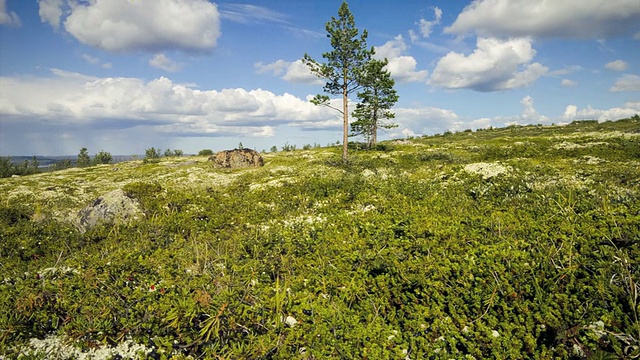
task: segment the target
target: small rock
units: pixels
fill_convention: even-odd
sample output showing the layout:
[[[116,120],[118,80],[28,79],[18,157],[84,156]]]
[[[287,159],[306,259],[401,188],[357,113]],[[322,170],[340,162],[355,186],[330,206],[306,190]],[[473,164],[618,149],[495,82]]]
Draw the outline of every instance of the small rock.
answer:
[[[288,316],[284,319],[284,323],[291,327],[292,327],[298,323],[298,322],[295,318],[291,316]]]

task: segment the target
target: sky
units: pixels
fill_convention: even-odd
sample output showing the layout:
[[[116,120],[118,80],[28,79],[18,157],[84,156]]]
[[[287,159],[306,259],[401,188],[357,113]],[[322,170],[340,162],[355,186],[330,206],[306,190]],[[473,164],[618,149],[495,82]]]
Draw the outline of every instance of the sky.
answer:
[[[23,155],[73,155],[85,146],[91,155],[103,150],[116,155],[143,154],[146,148],[179,149],[188,154],[204,149],[221,150],[239,146],[268,151],[273,146],[316,144],[324,146],[342,139],[342,118],[338,112],[308,102],[315,95],[321,93],[324,82],[311,74],[300,60],[305,53],[323,63],[322,54],[332,50],[324,25],[337,14],[341,0],[249,0],[245,1],[173,0],[0,0],[0,156]],[[387,69],[395,79],[399,100],[393,109],[398,127],[378,132],[381,140],[517,124],[562,124],[581,119],[614,120],[640,114],[640,0],[478,0],[472,1],[392,0],[353,0],[348,3],[358,28],[368,32],[367,45],[375,47],[377,58],[388,58]]]

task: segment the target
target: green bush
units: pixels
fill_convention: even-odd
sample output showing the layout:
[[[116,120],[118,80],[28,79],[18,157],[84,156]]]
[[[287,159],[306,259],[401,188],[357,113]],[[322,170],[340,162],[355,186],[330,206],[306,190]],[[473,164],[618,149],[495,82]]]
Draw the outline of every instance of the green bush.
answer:
[[[161,151],[159,148],[157,149],[153,147],[145,150],[145,156],[143,160],[144,163],[158,163],[161,156]]]
[[[94,164],[108,164],[112,162],[112,156],[109,152],[101,151],[95,155],[94,160],[93,159]]]
[[[198,156],[209,156],[213,155],[213,151],[210,149],[204,149],[199,151]]]

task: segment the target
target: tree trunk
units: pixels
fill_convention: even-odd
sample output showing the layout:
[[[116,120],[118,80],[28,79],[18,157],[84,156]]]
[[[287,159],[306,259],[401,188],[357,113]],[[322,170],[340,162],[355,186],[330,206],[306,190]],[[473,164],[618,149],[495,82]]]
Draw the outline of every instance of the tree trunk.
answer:
[[[378,116],[374,117],[373,128],[372,133],[370,149],[376,146],[377,142],[377,117]]]
[[[342,155],[343,163],[347,164],[348,158],[347,152],[348,146],[348,115],[349,117],[348,110],[348,92],[346,79],[345,78],[343,89],[343,153]]]

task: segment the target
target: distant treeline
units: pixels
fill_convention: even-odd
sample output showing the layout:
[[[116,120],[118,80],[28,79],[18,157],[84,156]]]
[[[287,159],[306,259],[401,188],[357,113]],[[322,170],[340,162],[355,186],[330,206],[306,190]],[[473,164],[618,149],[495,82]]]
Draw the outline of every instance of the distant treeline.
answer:
[[[143,157],[145,161],[156,160],[162,157],[175,157],[183,156],[183,151],[178,149],[172,150],[167,148],[163,153],[160,148],[154,148],[146,149],[145,155],[124,155],[112,156],[109,152],[101,151],[96,154],[92,157],[88,154],[87,148],[81,148],[77,156],[36,156],[28,157],[24,156],[8,157],[0,157],[0,178],[15,176],[29,175],[43,172],[61,170],[74,167],[87,167],[102,164],[108,164],[136,160]]]
[[[0,157],[0,178],[9,177],[15,175],[27,175],[37,173],[39,172],[39,161],[34,155],[31,160],[25,160],[20,163],[13,163],[9,157]]]

